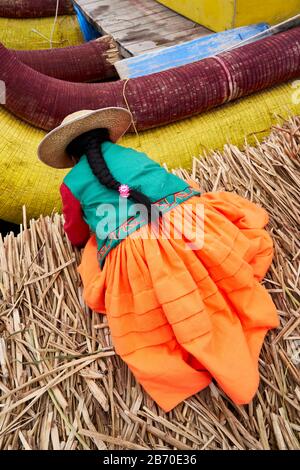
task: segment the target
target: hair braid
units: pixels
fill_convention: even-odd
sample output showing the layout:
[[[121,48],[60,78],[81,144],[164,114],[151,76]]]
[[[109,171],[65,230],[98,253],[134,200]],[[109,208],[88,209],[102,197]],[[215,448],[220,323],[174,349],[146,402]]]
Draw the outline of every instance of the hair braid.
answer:
[[[65,152],[79,160],[84,153],[87,157],[88,162],[92,171],[101,184],[110,189],[118,191],[121,183],[114,178],[109,169],[102,153],[101,144],[106,141],[110,141],[108,129],[96,129],[82,134],[71,142]],[[160,214],[158,210],[156,210],[156,206],[152,206],[150,199],[143,193],[133,188],[130,188],[130,198],[145,206],[151,221],[154,217],[154,221]]]
[[[108,130],[102,134],[105,138],[104,141],[99,131],[90,131],[86,137],[85,144],[85,152],[87,156],[88,162],[94,174],[100,182],[103,185],[111,189],[118,190],[121,183],[116,180],[111,173],[107,165],[102,152],[101,145],[105,140],[109,140]]]

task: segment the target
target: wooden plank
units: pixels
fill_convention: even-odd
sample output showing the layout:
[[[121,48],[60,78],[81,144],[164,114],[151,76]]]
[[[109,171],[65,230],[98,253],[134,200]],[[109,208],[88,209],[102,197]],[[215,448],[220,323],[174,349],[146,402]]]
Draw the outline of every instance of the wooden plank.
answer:
[[[183,26],[180,20],[176,19],[171,22],[168,26],[164,20],[151,21],[150,23],[148,20],[144,21],[141,20],[135,27],[118,30],[113,33],[113,37],[120,42],[125,44],[129,44],[134,42],[138,39],[146,39],[150,38],[158,43],[161,38],[165,38],[168,42],[172,34],[172,38],[175,38],[177,33],[179,35],[185,31],[189,30],[201,31],[201,27],[195,28],[193,24]],[[154,30],[155,26],[157,29],[154,34]]]
[[[75,0],[75,2],[84,14],[87,19],[103,34],[107,34],[112,35],[117,42],[119,46],[121,54],[126,57],[143,53],[159,47],[176,44],[211,33],[211,31],[177,14],[171,10],[153,0],[112,0]]]
[[[147,31],[147,40],[135,40],[127,42],[126,40],[121,41],[124,48],[128,48],[131,56],[136,56],[140,54],[150,52],[159,48],[171,46],[177,44],[183,43],[190,39],[195,39],[207,34],[206,31],[204,34],[201,30],[197,30],[194,28],[186,30],[174,32],[170,32],[166,35],[156,34],[154,40],[151,40],[151,34]]]
[[[118,18],[104,17],[101,22],[104,29],[110,30],[110,34],[114,34],[116,32],[132,29],[136,30],[138,28],[149,25],[149,28],[152,23],[158,24],[158,22],[162,22],[165,24],[166,21],[170,21],[172,18],[172,24],[178,22],[178,15],[175,13],[166,11],[168,12],[160,12],[140,17],[128,19],[125,23],[123,18]]]
[[[172,47],[168,47],[117,62],[115,65],[121,79],[143,76],[158,72],[183,65],[203,59],[203,58],[218,54],[224,50],[238,45],[242,40],[248,40],[253,36],[268,29],[267,23],[260,23],[260,24],[243,27],[214,34],[203,37],[181,44]]]
[[[152,0],[143,2],[142,0],[123,0],[121,3],[117,0],[107,1],[109,0],[95,0],[87,5],[85,0],[76,0],[76,3],[89,14],[92,18],[96,19],[100,22],[104,17],[116,17],[124,20],[128,20],[153,14],[154,13],[171,12],[174,16],[178,16],[177,13]]]
[[[145,18],[140,18],[128,28],[112,27],[103,20],[104,29],[109,31],[116,41],[134,55],[158,47],[167,46],[174,42],[177,43],[184,42],[191,38],[199,37],[210,33],[207,29],[181,17],[178,15],[170,21],[165,18],[163,19],[157,18],[157,15],[150,15]]]

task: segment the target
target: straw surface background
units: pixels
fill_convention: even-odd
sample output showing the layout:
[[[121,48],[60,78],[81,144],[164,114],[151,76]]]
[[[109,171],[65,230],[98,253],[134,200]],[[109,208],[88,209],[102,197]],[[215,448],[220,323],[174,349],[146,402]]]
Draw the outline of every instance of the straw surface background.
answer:
[[[56,14],[57,0],[0,0],[0,17],[13,18],[31,18],[53,16]],[[73,14],[74,12],[71,0],[59,0],[58,7],[58,14],[60,15]]]
[[[0,42],[9,48],[21,50],[32,49],[49,49],[51,32],[54,24],[54,17],[47,18],[21,19],[0,18]],[[52,41],[52,47],[64,47],[81,44],[83,39],[76,16],[72,15],[69,16],[61,16],[57,18],[55,25]],[[0,66],[3,67],[2,62]]]
[[[121,58],[116,42],[111,36],[104,36],[96,40],[91,41],[75,46],[42,50],[16,50],[15,53],[18,59],[23,63],[45,75],[68,81],[77,82],[89,82],[117,77],[117,73],[113,64]]]
[[[6,108],[29,123],[46,130],[56,127],[67,114],[83,109],[94,109],[112,106],[129,107],[133,114],[135,123],[138,130],[148,129],[196,115],[222,104],[298,77],[300,73],[300,26],[285,32],[203,60],[161,72],[124,81],[120,80],[112,83],[88,84],[62,82],[54,78],[46,76],[26,66],[17,59],[13,53],[0,44],[0,79],[5,82],[7,91]],[[47,88],[47,95],[43,92]]]
[[[296,99],[297,89],[293,88],[291,84],[285,84],[223,106],[204,114],[159,128],[143,132],[138,135],[129,134],[119,143],[146,153],[161,164],[165,163],[171,168],[181,167],[190,168],[192,157],[200,154],[207,149],[220,149],[229,142],[242,147],[246,138],[249,143],[254,143],[256,135],[260,140],[267,135],[272,125],[278,122],[279,116],[286,118],[289,114],[300,114],[300,99]],[[51,213],[53,209],[60,210],[60,197],[58,189],[66,172],[47,167],[37,159],[37,147],[45,133],[21,121],[0,107],[0,219],[20,223],[22,218],[22,205],[26,204],[28,217],[37,217],[41,214],[47,215]]]
[[[226,190],[234,191],[264,206],[269,212],[271,218],[269,228],[273,236],[276,251],[274,261],[265,282],[277,306],[281,321],[281,328],[268,334],[260,359],[261,384],[257,396],[249,406],[237,406],[231,403],[215,385],[187,400],[170,413],[164,414],[141,389],[120,359],[115,355],[105,317],[88,311],[82,302],[80,281],[76,269],[81,254],[72,248],[63,232],[61,216],[56,215],[25,223],[19,236],[8,235],[0,244],[0,449],[7,449],[211,449],[300,449],[300,388],[299,365],[300,323],[299,310],[300,300],[299,279],[300,231],[299,226],[300,210],[299,195],[300,173],[300,118],[295,117],[283,126],[275,128],[267,142],[255,148],[249,146],[242,152],[232,145],[201,160],[194,160],[192,177],[198,181],[204,191]],[[188,176],[184,171],[179,171],[180,176]]]

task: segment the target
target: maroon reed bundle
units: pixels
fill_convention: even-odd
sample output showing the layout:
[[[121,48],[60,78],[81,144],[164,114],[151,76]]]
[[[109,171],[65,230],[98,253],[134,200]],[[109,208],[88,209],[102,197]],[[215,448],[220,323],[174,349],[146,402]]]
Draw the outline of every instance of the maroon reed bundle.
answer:
[[[229,101],[242,97],[300,76],[300,26],[285,32],[219,55],[180,67],[143,77],[110,83],[88,84],[64,82],[44,75],[21,63],[13,53],[0,45],[0,79],[6,83],[7,101],[6,108],[23,119],[38,127],[48,130],[58,125],[67,114],[82,109],[94,109],[110,106],[129,107],[133,114],[137,129],[141,130],[173,122],[200,113]]]
[[[32,18],[54,16],[56,11],[57,0],[0,0],[0,17],[13,18]],[[60,0],[59,2],[58,15],[74,14],[74,12],[71,0]]]
[[[120,57],[117,46],[114,40],[111,36],[105,36],[98,39],[76,46],[61,48],[41,50],[18,50],[14,51],[19,60],[33,69],[45,75],[64,80],[74,82],[89,82],[116,77],[117,73],[114,64]]]

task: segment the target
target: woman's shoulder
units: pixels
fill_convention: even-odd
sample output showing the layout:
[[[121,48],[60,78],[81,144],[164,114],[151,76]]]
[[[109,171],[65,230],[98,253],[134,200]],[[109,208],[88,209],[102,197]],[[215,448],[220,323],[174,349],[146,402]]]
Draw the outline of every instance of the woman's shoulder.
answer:
[[[105,142],[102,148],[104,155],[106,158],[117,156],[126,159],[131,159],[131,163],[134,160],[140,163],[145,162],[152,163],[154,166],[159,164],[153,160],[145,153],[139,150],[119,144],[110,142]]]
[[[114,143],[109,141],[105,141],[107,142],[102,143],[102,149],[104,153],[121,153],[134,153],[135,151],[133,148],[127,147],[123,145],[118,143]]]
[[[80,179],[81,179],[85,176],[90,176],[91,172],[89,165],[88,165],[86,156],[85,155],[80,158],[79,162],[74,165],[71,169],[65,176],[63,180],[63,182],[69,186],[70,185],[71,185],[74,180],[77,181],[78,179],[78,175],[80,175]]]

